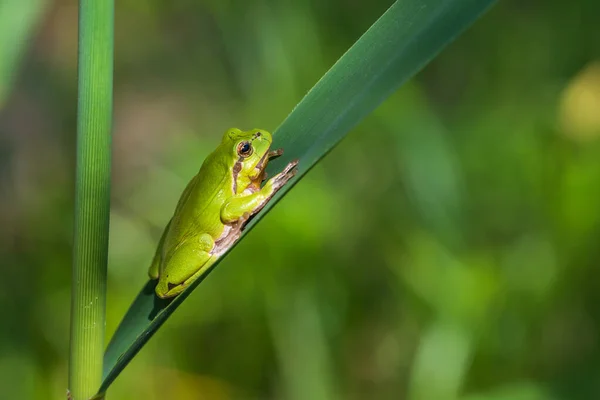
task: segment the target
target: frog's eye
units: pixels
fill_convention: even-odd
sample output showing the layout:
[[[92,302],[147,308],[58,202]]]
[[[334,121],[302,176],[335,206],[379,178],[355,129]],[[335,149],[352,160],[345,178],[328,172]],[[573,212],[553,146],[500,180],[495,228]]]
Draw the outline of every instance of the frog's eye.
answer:
[[[239,143],[237,148],[237,152],[239,156],[246,158],[250,156],[253,152],[253,148],[249,142],[244,141]]]

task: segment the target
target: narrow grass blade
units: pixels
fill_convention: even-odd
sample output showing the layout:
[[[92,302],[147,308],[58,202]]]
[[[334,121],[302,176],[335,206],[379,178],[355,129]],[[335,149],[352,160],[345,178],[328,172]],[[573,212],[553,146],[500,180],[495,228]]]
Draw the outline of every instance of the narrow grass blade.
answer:
[[[276,131],[274,137],[274,146],[285,148],[285,154],[268,165],[269,176],[293,159],[300,159],[299,174],[249,223],[246,234],[292,186],[326,154],[358,123],[429,61],[448,43],[468,26],[495,1],[492,0],[403,0],[395,2],[380,19],[361,37],[304,98]],[[186,298],[210,271],[171,302],[160,301],[153,293],[153,283],[149,281],[135,300],[115,334],[106,352],[104,381],[99,391],[105,391],[120,372],[171,314]]]

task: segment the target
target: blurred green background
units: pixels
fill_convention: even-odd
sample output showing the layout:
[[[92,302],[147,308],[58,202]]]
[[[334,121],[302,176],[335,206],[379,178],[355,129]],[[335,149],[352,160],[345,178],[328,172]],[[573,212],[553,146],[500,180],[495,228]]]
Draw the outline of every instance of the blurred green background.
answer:
[[[108,392],[108,399],[273,399],[543,400],[600,399],[600,58],[599,1],[505,0],[497,5],[349,135],[281,201],[177,311],[119,377]],[[275,129],[307,91],[393,1],[305,0],[120,0],[116,2],[114,151],[107,328],[107,341],[144,282],[157,240],[182,190],[228,127]],[[64,398],[67,381],[76,106],[77,4],[75,0],[0,0],[0,399]]]

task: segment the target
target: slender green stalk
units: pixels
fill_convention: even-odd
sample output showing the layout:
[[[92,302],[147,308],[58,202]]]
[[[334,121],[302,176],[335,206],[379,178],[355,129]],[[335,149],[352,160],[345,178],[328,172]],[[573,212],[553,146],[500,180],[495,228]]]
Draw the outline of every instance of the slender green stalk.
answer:
[[[72,293],[71,314],[71,337],[69,375],[69,389],[71,398],[75,400],[90,399],[96,392],[102,377],[102,363],[104,346],[108,236],[110,201],[110,176],[112,113],[112,99],[114,0],[80,0],[79,9],[78,102],[77,135],[77,159]]]

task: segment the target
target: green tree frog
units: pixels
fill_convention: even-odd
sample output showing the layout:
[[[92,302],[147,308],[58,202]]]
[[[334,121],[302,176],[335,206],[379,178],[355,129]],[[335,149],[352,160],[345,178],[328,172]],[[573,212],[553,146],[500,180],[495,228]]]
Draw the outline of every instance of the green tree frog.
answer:
[[[281,172],[270,179],[261,187],[262,182],[267,178],[265,168],[269,160],[282,154],[282,149],[271,151],[272,135],[265,130],[255,129],[246,132],[233,128],[226,131],[219,146],[204,161],[197,175],[193,177],[180,197],[174,213],[162,235],[149,270],[150,279],[159,279],[155,291],[160,298],[174,298],[199,277],[228,249],[235,243],[248,219],[262,209],[279,189],[283,187],[296,173],[298,160],[289,163]]]

